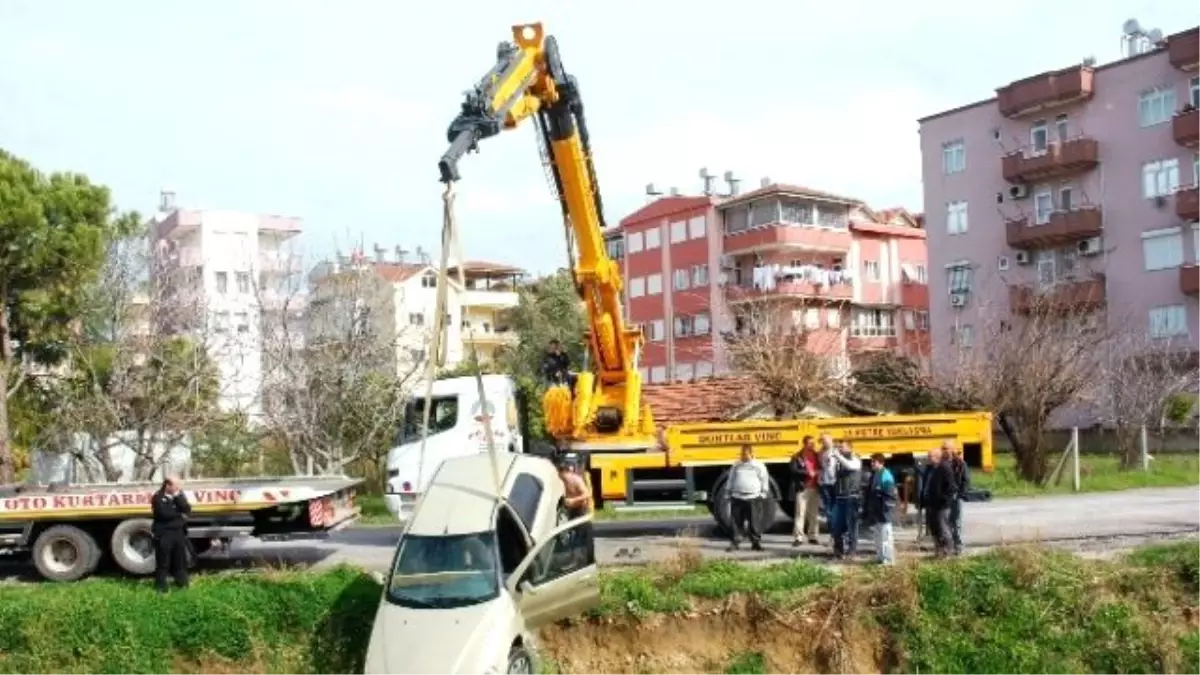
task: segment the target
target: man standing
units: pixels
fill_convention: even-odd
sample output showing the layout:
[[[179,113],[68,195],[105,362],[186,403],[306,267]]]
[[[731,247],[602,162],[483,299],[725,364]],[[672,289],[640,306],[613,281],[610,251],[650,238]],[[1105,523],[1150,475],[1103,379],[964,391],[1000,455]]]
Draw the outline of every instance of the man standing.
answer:
[[[565,384],[573,388],[573,378],[570,372],[570,360],[568,356],[563,350],[560,342],[556,338],[549,341],[547,352],[543,355],[542,368],[542,376],[549,385]]]
[[[826,518],[832,534],[833,520],[832,512],[834,504],[835,488],[837,480],[837,463],[836,459],[837,451],[834,446],[831,436],[824,434],[821,438],[821,449],[818,456],[820,473],[818,480],[818,488],[822,507],[824,507]]]
[[[592,498],[585,481],[581,475],[575,470],[570,461],[561,457],[557,462],[557,470],[564,487],[564,505],[567,511],[568,518],[573,520],[584,516],[591,512]]]
[[[792,456],[790,465],[791,473],[791,488],[794,506],[793,547],[801,546],[802,536],[807,538],[808,543],[817,544],[817,520],[820,507],[820,497],[817,481],[820,471],[817,453],[811,436],[805,436],[800,450]]]
[[[929,452],[930,465],[925,474],[922,489],[921,505],[925,511],[926,527],[935,543],[935,556],[946,557],[951,548],[950,519],[950,511],[952,503],[957,497],[955,490],[955,480],[948,461],[940,447]]]
[[[175,477],[168,477],[163,483],[161,489],[154,494],[151,499],[153,519],[151,533],[155,543],[156,587],[160,594],[166,594],[168,571],[173,577],[178,588],[187,588],[189,582],[188,573],[188,545],[186,527],[186,521],[191,512],[191,506],[182,491],[180,483]]]
[[[865,499],[864,510],[867,524],[873,526],[877,563],[888,565],[894,564],[894,543],[893,522],[895,509],[898,498],[897,488],[893,475],[884,465],[885,459],[881,453],[875,453],[871,459],[872,474]]]
[[[728,488],[730,497],[731,523],[730,533],[731,541],[727,551],[738,550],[743,532],[748,535],[753,551],[762,551],[761,534],[759,530],[760,512],[763,503],[770,495],[770,480],[768,472],[764,464],[754,458],[753,449],[750,445],[742,445],[740,460],[731,467],[728,482]]]
[[[970,474],[969,469],[964,460],[962,448],[948,441],[942,444],[943,455],[950,459],[950,468],[955,480],[955,499],[951,502],[949,518],[951,537],[954,556],[962,555],[963,549],[962,529],[963,525],[963,502],[970,486]]]
[[[861,506],[862,468],[861,460],[854,456],[853,451],[848,443],[843,442],[839,450],[833,452],[836,471],[835,494],[831,529],[835,557],[841,559],[854,556],[857,552],[858,524],[859,510]]]

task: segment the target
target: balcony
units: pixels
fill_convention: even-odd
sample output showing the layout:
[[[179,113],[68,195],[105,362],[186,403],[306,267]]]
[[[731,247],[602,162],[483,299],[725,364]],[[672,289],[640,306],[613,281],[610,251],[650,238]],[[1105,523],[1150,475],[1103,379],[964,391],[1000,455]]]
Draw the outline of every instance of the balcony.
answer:
[[[845,253],[851,249],[852,235],[848,229],[827,228],[815,226],[781,225],[748,229],[734,234],[729,234],[724,237],[724,253],[728,255],[749,253],[774,250],[800,250],[816,252],[830,252]]]
[[[1106,291],[1103,277],[1098,276],[1092,278],[1073,280],[1064,280],[1045,288],[1035,288],[1031,286],[1009,286],[1010,310],[1015,314],[1027,315],[1042,314],[1067,314],[1091,311],[1101,308],[1106,304]]]
[[[853,287],[850,283],[819,284],[809,281],[793,280],[779,282],[772,288],[767,289],[744,285],[730,285],[725,288],[728,302],[748,302],[764,300],[780,300],[784,299],[849,301],[853,296]]]
[[[1184,221],[1195,222],[1200,220],[1200,194],[1195,184],[1193,186],[1185,188],[1180,188],[1175,194],[1175,210],[1177,217]]]
[[[1188,106],[1174,115],[1172,122],[1172,133],[1175,142],[1179,145],[1193,149],[1200,145],[1200,110],[1192,106]]]
[[[1179,278],[1180,290],[1184,295],[1197,296],[1200,292],[1200,267],[1195,264],[1181,266],[1179,272]]]
[[[929,288],[928,284],[911,281],[903,281],[900,286],[900,306],[912,309],[928,309],[930,302]]]
[[[461,305],[465,307],[481,307],[503,309],[519,306],[519,295],[514,291],[500,290],[465,290],[461,298]]]
[[[1102,235],[1102,219],[1101,210],[1097,207],[1087,207],[1066,211],[1056,211],[1050,214],[1048,222],[1041,224],[1034,224],[1028,216],[1006,221],[1006,238],[1008,246],[1015,249],[1038,249],[1056,247],[1083,239]]]
[[[1194,28],[1168,36],[1167,41],[1168,58],[1171,65],[1179,70],[1188,71],[1195,71],[1200,63],[1200,28]]]
[[[476,325],[472,330],[464,326],[461,335],[464,343],[472,343],[478,345],[514,346],[520,341],[517,333],[507,328],[501,328],[486,330]]]
[[[997,90],[998,109],[1001,115],[1008,118],[1015,118],[1033,114],[1045,109],[1090,99],[1094,92],[1094,73],[1091,67],[1080,65],[1061,70],[1044,73],[1016,81]]]
[[[260,267],[263,272],[282,274],[295,274],[302,272],[303,261],[301,256],[295,254],[279,253],[265,253],[260,256]]]
[[[1021,184],[1068,176],[1094,169],[1099,164],[1099,144],[1096,139],[1083,137],[1050,144],[1045,150],[1037,151],[1030,149],[1017,150],[1002,156],[1002,176],[1008,183]]]

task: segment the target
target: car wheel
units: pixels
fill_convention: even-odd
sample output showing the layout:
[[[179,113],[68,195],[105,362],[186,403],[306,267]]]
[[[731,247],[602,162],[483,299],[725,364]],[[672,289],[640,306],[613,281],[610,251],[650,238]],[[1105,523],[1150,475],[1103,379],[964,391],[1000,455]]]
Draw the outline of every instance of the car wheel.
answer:
[[[522,674],[531,675],[535,672],[532,654],[524,646],[514,645],[511,649],[508,657],[507,668],[506,672],[510,674]]]

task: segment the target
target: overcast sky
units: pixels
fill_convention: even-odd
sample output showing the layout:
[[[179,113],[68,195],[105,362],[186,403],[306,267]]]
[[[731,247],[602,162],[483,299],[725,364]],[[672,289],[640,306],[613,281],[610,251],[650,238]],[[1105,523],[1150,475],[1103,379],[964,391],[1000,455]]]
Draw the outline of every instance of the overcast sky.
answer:
[[[635,1],[578,2],[548,1],[212,0],[185,3],[150,0],[0,0],[0,145],[46,169],[77,169],[112,187],[120,207],[152,212],[161,187],[173,188],[182,207],[246,210],[300,216],[309,255],[323,255],[355,243],[436,247],[441,215],[436,163],[446,146],[445,129],[466,90],[494,63],[496,44],[509,36],[512,23],[540,20],[558,37],[566,68],[580,81],[610,223],[643,205],[645,183],[697,193],[701,166],[718,175],[731,168],[752,187],[763,177],[860,197],[873,205],[922,209],[916,118],[991,95],[996,87],[1028,74],[1074,63],[1091,54],[1104,62],[1118,57],[1120,25],[1131,16],[1168,34],[1196,24],[1195,3],[1187,0],[949,2]],[[462,164],[459,210],[466,256],[518,264],[534,271],[551,271],[565,261],[558,210],[552,201],[531,126],[494,138]]]

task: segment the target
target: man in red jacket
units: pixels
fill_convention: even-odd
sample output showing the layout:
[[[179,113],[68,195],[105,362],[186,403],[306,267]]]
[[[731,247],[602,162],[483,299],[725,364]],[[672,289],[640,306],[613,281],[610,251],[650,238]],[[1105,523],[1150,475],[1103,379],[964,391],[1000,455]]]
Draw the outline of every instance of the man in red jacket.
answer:
[[[795,510],[793,537],[793,547],[800,546],[805,536],[810,544],[817,544],[817,520],[820,507],[820,495],[818,486],[819,464],[812,436],[805,436],[800,450],[793,455],[790,465],[791,481]]]

